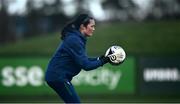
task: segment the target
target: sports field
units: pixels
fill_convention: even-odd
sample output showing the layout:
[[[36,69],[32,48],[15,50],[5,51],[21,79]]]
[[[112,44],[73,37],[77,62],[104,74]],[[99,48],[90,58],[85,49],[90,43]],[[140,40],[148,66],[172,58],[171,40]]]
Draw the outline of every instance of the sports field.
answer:
[[[89,56],[98,56],[105,53],[106,49],[113,45],[118,45],[122,46],[125,50],[128,56],[132,56],[136,57],[143,56],[179,56],[180,50],[180,20],[162,20],[158,21],[134,22],[130,22],[108,23],[104,24],[100,23],[97,23],[96,30],[93,36],[88,39],[87,45],[87,49]],[[55,33],[47,34],[41,34],[40,36],[36,36],[29,38],[16,42],[11,42],[6,44],[0,45],[0,57],[6,58],[7,57],[46,57],[50,58],[53,53],[56,49],[61,40],[60,39],[60,31]],[[135,102],[139,103],[144,102],[180,102],[179,96],[140,96],[138,92],[138,87],[134,95],[124,95],[120,94],[118,95],[95,95],[97,94],[91,95],[80,95],[83,102],[111,102],[129,102],[127,103]],[[0,102],[61,102],[57,96],[34,96],[29,97],[23,96],[19,97],[19,96],[14,97],[14,96],[11,97],[1,96],[2,100]]]
[[[137,55],[164,55],[168,54],[171,55],[175,55],[180,53],[180,40],[179,42],[180,36],[180,28],[179,30],[180,25],[180,21],[178,20],[171,20],[167,21],[158,21],[136,22],[126,22],[102,24],[97,24],[96,29],[96,30],[93,37],[89,38],[87,46],[87,50],[89,55],[99,55],[105,52],[105,51],[109,46],[114,45],[119,45],[123,47],[126,51],[128,54]],[[43,56],[41,55],[49,56],[52,54],[58,45],[60,41],[60,33],[58,32],[56,33],[49,34],[47,35],[43,35],[26,39],[15,43],[10,43],[3,45],[0,46],[0,54],[1,56],[6,55],[38,55]]]

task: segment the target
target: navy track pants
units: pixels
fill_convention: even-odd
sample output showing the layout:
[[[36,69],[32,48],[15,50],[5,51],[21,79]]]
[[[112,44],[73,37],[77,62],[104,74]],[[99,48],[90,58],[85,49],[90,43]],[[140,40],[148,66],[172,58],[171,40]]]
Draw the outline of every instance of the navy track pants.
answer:
[[[66,81],[48,81],[47,83],[51,88],[55,90],[58,95],[62,98],[65,103],[80,103],[80,99],[75,90],[73,86],[70,81],[64,80]]]

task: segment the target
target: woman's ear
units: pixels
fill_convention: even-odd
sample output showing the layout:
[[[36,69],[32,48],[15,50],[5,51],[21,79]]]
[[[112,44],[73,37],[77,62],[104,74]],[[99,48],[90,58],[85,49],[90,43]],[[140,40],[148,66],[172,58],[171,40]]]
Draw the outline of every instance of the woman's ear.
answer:
[[[82,23],[80,26],[81,31],[82,30],[86,29],[85,28],[85,27]]]

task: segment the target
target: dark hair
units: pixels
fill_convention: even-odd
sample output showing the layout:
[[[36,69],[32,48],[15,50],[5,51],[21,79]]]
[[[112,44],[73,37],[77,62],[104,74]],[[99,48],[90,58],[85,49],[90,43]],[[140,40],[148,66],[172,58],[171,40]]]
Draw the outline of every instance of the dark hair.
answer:
[[[95,19],[93,18],[87,14],[80,14],[79,16],[72,21],[65,25],[61,32],[61,39],[63,40],[66,35],[67,32],[73,30],[74,29],[79,30],[82,23],[85,27],[90,23],[90,19]]]

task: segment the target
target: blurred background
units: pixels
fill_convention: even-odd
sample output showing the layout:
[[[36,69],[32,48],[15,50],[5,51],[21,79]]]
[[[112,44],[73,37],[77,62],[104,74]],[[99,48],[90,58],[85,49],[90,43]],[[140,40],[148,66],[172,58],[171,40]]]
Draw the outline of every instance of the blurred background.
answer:
[[[60,32],[65,23],[72,19],[81,13],[87,13],[93,16],[96,20],[96,30],[93,36],[88,39],[87,48],[88,55],[94,57],[102,55],[111,45],[118,45],[123,47],[127,55],[126,61],[120,66],[105,65],[97,70],[87,72],[83,71],[76,77],[72,81],[83,102],[180,102],[180,35],[180,0],[0,0],[0,102],[40,102],[44,103],[49,102],[62,102],[54,91],[48,87],[44,81],[44,74],[49,60],[61,41],[60,36]]]

